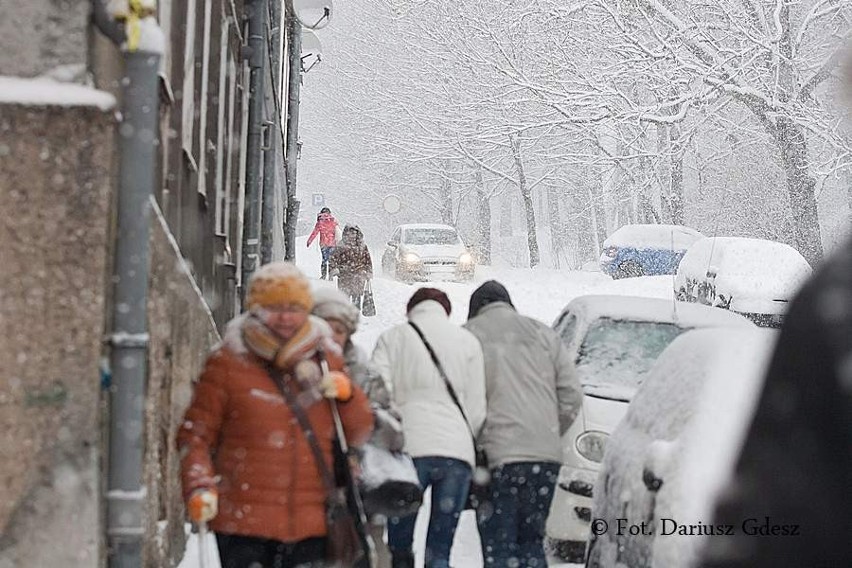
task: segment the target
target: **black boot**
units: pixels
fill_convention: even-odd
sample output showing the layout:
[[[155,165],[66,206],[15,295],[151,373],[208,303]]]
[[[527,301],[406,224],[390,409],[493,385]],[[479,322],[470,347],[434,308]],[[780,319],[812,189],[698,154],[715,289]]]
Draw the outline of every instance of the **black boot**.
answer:
[[[392,568],[414,568],[415,564],[414,553],[411,551],[402,551],[392,550]]]

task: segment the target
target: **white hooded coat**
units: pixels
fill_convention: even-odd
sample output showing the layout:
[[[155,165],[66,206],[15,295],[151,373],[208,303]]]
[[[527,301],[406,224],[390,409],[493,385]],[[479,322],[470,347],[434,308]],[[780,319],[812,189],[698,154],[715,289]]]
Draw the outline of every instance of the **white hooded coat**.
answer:
[[[412,327],[407,323],[395,327],[382,334],[378,341],[372,357],[373,366],[385,379],[392,391],[392,397],[400,412],[405,436],[405,450],[413,457],[450,457],[475,465],[475,454],[470,431],[447,389],[425,346]],[[434,300],[426,300],[416,305],[407,317],[418,326],[434,350],[453,386],[474,432],[478,432],[484,422],[486,409],[484,363],[482,348],[475,336],[468,331],[450,322],[442,305]]]

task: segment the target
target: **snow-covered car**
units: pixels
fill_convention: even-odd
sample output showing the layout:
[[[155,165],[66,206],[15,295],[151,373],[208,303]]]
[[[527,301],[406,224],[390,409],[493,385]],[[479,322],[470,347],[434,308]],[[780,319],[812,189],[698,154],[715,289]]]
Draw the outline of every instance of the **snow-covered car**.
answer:
[[[733,328],[754,328],[753,324],[745,318],[734,313],[694,304],[677,303],[672,300],[614,295],[592,295],[575,298],[565,308],[552,326],[560,335],[570,351],[584,395],[578,416],[563,438],[563,464],[546,526],[547,544],[552,554],[570,562],[582,561],[589,533],[595,482],[609,436],[627,411],[628,404],[658,356],[676,337],[687,330],[712,327]]]
[[[711,525],[715,500],[731,473],[759,394],[766,366],[776,334],[772,329],[710,329],[690,331],[680,336],[661,354],[634,398],[625,417],[610,438],[596,486],[594,501],[594,529],[589,546],[588,568],[627,566],[634,568],[691,568],[696,565],[699,548]]]
[[[698,241],[689,249],[679,265],[675,280],[675,292],[677,300],[700,303],[727,309],[745,315],[759,325],[769,327],[780,327],[790,301],[799,288],[813,271],[800,253],[787,244],[763,239],[735,237],[708,237]]]
[[[601,271],[615,279],[648,275],[659,275],[674,274],[681,259],[693,243],[704,237],[702,233],[688,227],[680,225],[652,224],[631,224],[622,226],[610,235],[603,243],[603,250],[599,260]]]
[[[469,280],[473,278],[475,270],[475,259],[467,248],[454,227],[440,224],[407,224],[396,227],[382,255],[381,263],[384,274],[406,282],[423,281],[439,278],[446,278],[460,280]]]

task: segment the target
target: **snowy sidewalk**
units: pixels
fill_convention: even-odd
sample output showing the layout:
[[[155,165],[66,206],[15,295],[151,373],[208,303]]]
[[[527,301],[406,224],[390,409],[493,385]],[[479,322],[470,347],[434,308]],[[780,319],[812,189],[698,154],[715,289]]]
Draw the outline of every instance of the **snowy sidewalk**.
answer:
[[[483,564],[480,548],[479,537],[476,528],[473,513],[468,511],[462,515],[451,556],[451,564],[458,568],[481,568]],[[201,563],[200,556],[201,552],[199,539],[197,534],[191,534],[187,544],[186,555],[177,568],[220,568],[214,537],[209,534],[205,543],[205,557],[211,561],[206,567]],[[425,539],[427,506],[422,507],[416,526],[414,547],[417,555],[417,568],[423,568],[423,551]],[[567,568],[582,568],[581,564],[551,564],[550,567]]]

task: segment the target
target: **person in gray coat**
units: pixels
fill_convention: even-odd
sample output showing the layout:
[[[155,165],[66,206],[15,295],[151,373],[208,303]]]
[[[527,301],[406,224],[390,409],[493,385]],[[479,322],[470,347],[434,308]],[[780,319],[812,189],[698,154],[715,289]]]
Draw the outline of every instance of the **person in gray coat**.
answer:
[[[487,402],[486,419],[478,439],[487,456],[491,477],[485,500],[476,509],[485,566],[503,566],[545,567],[546,560],[543,544],[545,524],[562,460],[561,437],[575,419],[580,409],[582,395],[569,353],[558,335],[543,323],[518,314],[505,287],[493,280],[483,284],[471,295],[468,321],[464,326],[479,339],[484,351]]]

